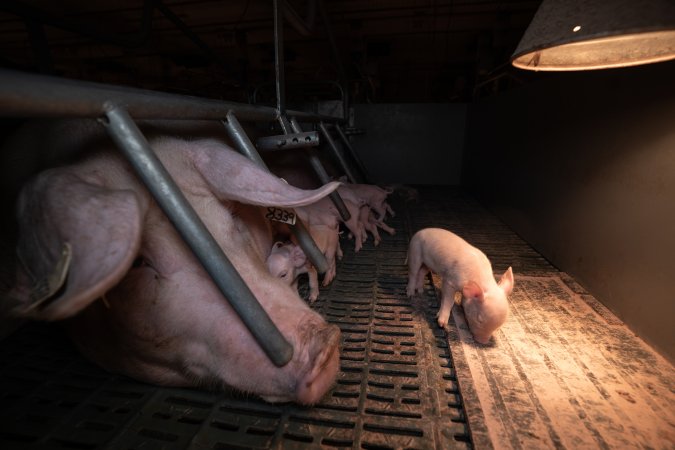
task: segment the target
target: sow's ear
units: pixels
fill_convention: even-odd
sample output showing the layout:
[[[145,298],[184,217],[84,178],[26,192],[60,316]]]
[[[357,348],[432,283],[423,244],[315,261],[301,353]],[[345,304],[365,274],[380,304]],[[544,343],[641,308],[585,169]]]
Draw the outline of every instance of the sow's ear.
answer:
[[[23,188],[19,199],[18,214],[20,233],[17,251],[19,262],[16,285],[8,295],[13,303],[10,307],[13,315],[51,321],[65,319],[79,312],[120,281],[127,272],[139,250],[141,239],[141,221],[144,213],[135,194],[129,190],[113,190],[84,181],[69,169],[53,169],[43,173]]]
[[[266,206],[294,207],[307,205],[315,202],[329,194],[338,188],[340,182],[330,182],[320,188],[312,190],[306,190],[295,188],[228,147],[218,142],[211,140],[200,140],[202,141],[182,142],[176,144],[185,146],[196,167],[210,187],[213,193],[222,200],[234,200],[253,205]]]
[[[513,272],[510,266],[502,276],[500,280],[499,285],[508,297],[512,291],[514,286],[514,277]]]

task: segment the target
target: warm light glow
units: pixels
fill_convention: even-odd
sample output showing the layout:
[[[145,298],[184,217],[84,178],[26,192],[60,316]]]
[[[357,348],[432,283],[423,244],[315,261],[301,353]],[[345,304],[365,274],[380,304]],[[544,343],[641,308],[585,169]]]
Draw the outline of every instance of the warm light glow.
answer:
[[[536,50],[515,57],[512,62],[514,66],[524,69],[551,71],[564,71],[624,67],[670,60],[675,58],[675,30],[619,35],[563,44]]]
[[[565,71],[624,67],[675,59],[675,0],[650,0],[644,2],[633,0],[543,0],[511,58],[512,64],[519,68],[538,71]]]

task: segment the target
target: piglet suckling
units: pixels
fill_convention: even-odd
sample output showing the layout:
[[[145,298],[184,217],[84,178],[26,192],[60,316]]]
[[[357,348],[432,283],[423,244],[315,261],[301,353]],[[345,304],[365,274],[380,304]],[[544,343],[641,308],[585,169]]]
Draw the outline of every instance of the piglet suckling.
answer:
[[[318,279],[318,274],[316,269],[308,259],[302,248],[297,244],[290,242],[283,243],[279,241],[274,244],[266,261],[267,268],[272,275],[282,280],[290,285],[296,290],[298,286],[298,277],[303,274],[307,273],[309,278],[309,286],[310,290],[308,300],[312,303],[317,300],[319,294]]]
[[[447,325],[454,301],[455,293],[459,292],[462,296],[461,302],[468,325],[476,341],[483,344],[487,344],[491,336],[508,318],[508,297],[514,286],[513,272],[510,266],[502,276],[498,284],[495,280],[490,262],[484,253],[452,232],[437,228],[428,228],[417,231],[410,241],[408,253],[408,277],[407,294],[410,298],[418,292],[422,292],[425,277],[429,270],[442,278],[442,295],[441,306],[437,316],[439,326],[443,327]]]
[[[24,188],[19,199],[18,217],[21,234],[18,245],[20,265],[16,286],[9,294],[14,315],[50,321],[63,319],[74,342],[84,355],[106,369],[152,383],[170,386],[229,386],[261,396],[268,401],[293,401],[305,404],[316,403],[334,383],[339,365],[338,345],[341,333],[310,308],[287,283],[269,274],[264,262],[272,245],[272,229],[261,206],[297,207],[313,203],[338,187],[336,182],[310,192],[291,187],[222,144],[212,140],[185,141],[160,137],[150,142],[152,148],[276,326],[294,348],[293,359],[283,367],[276,367],[264,353],[123,158],[113,149],[96,151],[77,164],[43,171]],[[67,271],[64,284],[37,303],[33,286],[53,274],[60,265]]]

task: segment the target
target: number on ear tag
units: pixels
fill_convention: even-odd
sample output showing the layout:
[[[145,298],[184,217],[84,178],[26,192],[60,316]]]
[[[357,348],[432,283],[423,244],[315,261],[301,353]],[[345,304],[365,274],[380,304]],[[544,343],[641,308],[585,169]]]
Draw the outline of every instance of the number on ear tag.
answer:
[[[268,207],[266,217],[267,219],[288,224],[290,225],[294,225],[296,221],[296,216],[293,211],[287,210],[281,208],[273,207]]]

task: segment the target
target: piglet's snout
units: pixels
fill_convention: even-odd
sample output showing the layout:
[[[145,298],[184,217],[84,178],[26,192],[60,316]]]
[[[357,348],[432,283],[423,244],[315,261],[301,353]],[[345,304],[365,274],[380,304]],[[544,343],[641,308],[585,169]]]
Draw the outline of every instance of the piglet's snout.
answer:
[[[296,388],[297,402],[304,404],[313,404],[319,401],[323,396],[332,386],[335,381],[339,367],[339,355],[340,329],[335,325],[330,325],[326,324],[309,331],[312,335],[309,339],[308,353],[310,370],[298,381]]]

